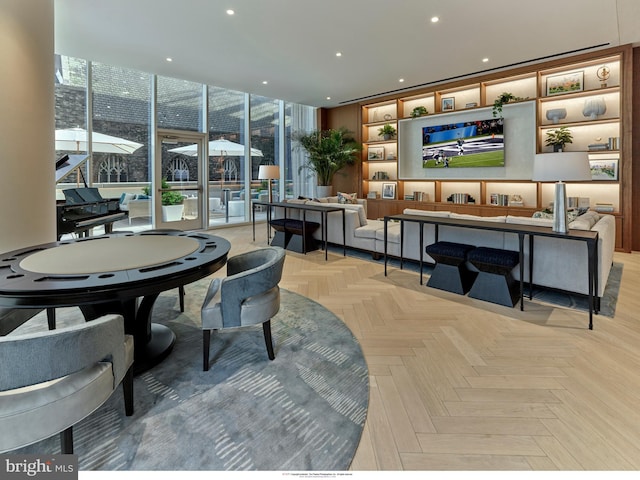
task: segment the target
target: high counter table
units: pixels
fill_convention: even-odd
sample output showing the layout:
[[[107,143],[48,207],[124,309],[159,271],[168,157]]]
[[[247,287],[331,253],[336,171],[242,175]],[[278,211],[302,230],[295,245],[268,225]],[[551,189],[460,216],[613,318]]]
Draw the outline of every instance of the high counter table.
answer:
[[[534,246],[534,237],[549,237],[586,242],[587,249],[588,277],[589,323],[589,329],[593,329],[593,312],[598,313],[599,305],[593,300],[598,291],[597,254],[598,232],[589,230],[570,230],[566,233],[554,232],[551,227],[481,221],[479,220],[457,219],[424,215],[400,214],[384,217],[384,274],[387,275],[387,246],[388,224],[389,220],[399,221],[401,226],[401,239],[404,232],[404,222],[414,222],[419,224],[420,232],[420,281],[422,285],[423,257],[424,248],[423,241],[423,224],[433,224],[435,229],[435,240],[438,241],[439,226],[456,227],[496,231],[517,234],[519,242],[520,300],[520,309],[523,310],[523,271],[524,249],[524,237],[529,236],[529,274],[530,298],[531,298]],[[402,268],[403,254],[403,241],[400,245],[400,259]]]
[[[20,249],[0,255],[0,306],[11,308],[50,308],[78,306],[87,321],[108,313],[123,314],[126,333],[133,335],[135,352],[134,371],[140,373],[162,361],[170,352],[175,342],[175,334],[166,326],[150,322],[154,303],[161,292],[182,286],[205,277],[218,270],[226,263],[231,244],[225,239],[205,234],[174,231],[170,232],[143,232],[139,234],[115,234],[56,242]]]

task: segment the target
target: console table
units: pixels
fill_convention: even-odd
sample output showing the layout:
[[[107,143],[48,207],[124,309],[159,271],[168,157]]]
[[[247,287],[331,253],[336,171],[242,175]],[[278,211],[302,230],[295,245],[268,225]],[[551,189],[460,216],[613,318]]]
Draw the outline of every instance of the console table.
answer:
[[[346,217],[344,208],[332,206],[303,204],[284,202],[267,202],[253,201],[252,206],[253,240],[255,241],[255,207],[259,205],[267,207],[267,243],[270,239],[270,227],[272,212],[272,208],[278,207],[284,209],[284,218],[287,218],[287,210],[298,210],[302,212],[302,219],[303,237],[306,236],[305,226],[306,220],[306,211],[319,212],[321,215],[320,229],[321,227],[321,239],[325,253],[325,260],[328,260],[327,249],[327,221],[328,213],[333,212],[342,212],[343,244],[343,255],[346,256]]]
[[[551,237],[569,240],[583,241],[587,244],[589,319],[589,330],[593,329],[593,312],[598,313],[599,309],[595,297],[598,288],[597,269],[597,254],[598,232],[594,231],[574,230],[569,230],[566,234],[554,232],[551,227],[489,222],[477,220],[455,219],[443,217],[432,217],[424,215],[398,214],[384,217],[384,253],[385,277],[387,273],[387,240],[388,222],[391,220],[400,222],[401,233],[401,240],[404,232],[404,222],[414,222],[419,224],[420,236],[420,284],[423,282],[424,224],[433,224],[435,229],[435,240],[438,240],[439,226],[457,227],[517,234],[519,242],[520,296],[520,309],[523,310],[523,300],[524,292],[523,283],[524,237],[529,236],[529,298],[532,299],[534,243],[534,237]],[[403,244],[402,239],[400,245],[400,264],[402,269],[403,261]]]

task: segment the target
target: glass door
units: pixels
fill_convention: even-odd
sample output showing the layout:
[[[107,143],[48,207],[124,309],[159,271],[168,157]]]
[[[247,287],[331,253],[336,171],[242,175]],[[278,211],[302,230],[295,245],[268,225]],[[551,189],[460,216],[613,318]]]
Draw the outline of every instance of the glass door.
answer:
[[[201,229],[204,225],[203,213],[209,210],[203,205],[204,193],[204,180],[206,176],[202,171],[206,135],[201,133],[162,130],[158,130],[156,142],[156,152],[153,175],[154,183],[154,224],[156,228],[187,230]]]

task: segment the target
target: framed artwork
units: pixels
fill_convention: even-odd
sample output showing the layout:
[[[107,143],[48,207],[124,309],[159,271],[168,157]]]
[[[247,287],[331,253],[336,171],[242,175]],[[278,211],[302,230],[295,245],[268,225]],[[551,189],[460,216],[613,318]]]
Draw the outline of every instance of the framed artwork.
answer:
[[[374,147],[372,146],[368,148],[368,160],[383,160],[384,158],[384,147],[378,146]]]
[[[382,186],[382,198],[385,199],[395,199],[396,197],[396,183],[383,183]]]
[[[618,159],[603,159],[601,160],[589,160],[592,179],[594,181],[618,181]]]
[[[455,108],[455,98],[453,97],[445,97],[447,98],[442,98],[441,103],[441,109],[443,112],[448,111],[453,111]]]
[[[566,73],[559,75],[551,76],[547,76],[546,83],[546,92],[547,96],[550,96],[582,91],[584,88],[584,71],[575,71],[577,72]]]

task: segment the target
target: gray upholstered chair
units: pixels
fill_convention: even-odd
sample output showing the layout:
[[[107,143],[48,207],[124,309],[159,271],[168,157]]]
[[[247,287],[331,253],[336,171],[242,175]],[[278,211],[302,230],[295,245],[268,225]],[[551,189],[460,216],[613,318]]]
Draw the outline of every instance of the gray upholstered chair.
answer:
[[[203,334],[203,370],[209,370],[210,331],[226,328],[239,327],[262,324],[269,360],[275,359],[271,336],[270,320],[280,309],[280,294],[278,284],[281,279],[286,252],[280,247],[269,247],[233,256],[227,262],[227,277],[213,279],[203,303],[201,311]]]
[[[40,441],[60,432],[61,450],[65,455],[73,453],[73,425],[90,415],[108,399],[122,381],[123,386],[126,416],[133,414],[133,337],[125,335],[123,318],[119,315],[106,315],[92,321],[55,330],[24,334],[11,334],[0,338],[0,452],[10,451]]]

